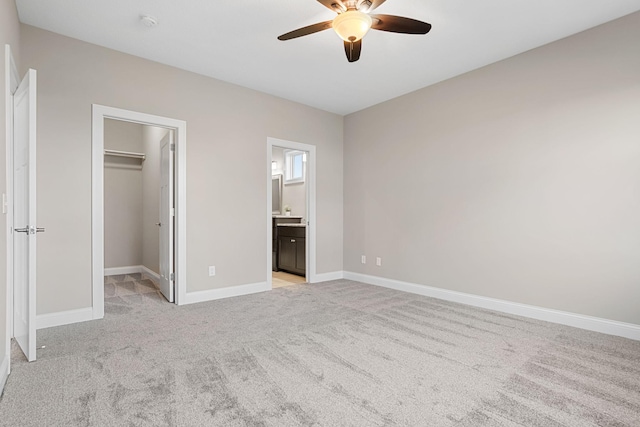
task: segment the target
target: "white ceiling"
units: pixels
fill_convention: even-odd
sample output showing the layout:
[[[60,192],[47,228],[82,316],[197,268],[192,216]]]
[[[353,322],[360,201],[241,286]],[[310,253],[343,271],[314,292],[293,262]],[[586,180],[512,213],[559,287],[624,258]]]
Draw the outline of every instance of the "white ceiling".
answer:
[[[398,15],[429,22],[434,26],[429,34],[417,36],[371,31],[364,37],[361,57],[358,62],[348,64],[341,41],[332,29],[282,43],[277,36],[303,26],[332,19],[336,15],[315,0],[100,0],[16,0],[21,22],[92,43],[254,89],[339,114],[347,114],[548,43],[639,10],[639,0],[387,0],[374,13]],[[145,27],[140,21],[141,14],[156,17],[159,24],[156,28]]]

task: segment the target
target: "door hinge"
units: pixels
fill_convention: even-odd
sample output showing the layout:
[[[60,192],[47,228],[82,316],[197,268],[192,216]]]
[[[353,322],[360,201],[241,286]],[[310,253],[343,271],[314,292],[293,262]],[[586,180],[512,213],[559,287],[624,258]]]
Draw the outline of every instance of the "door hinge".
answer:
[[[170,281],[174,281],[175,280],[174,277],[174,273],[170,273]]]
[[[170,151],[175,152],[175,143],[171,143],[173,144],[170,144]]]
[[[171,216],[175,216],[175,208],[171,208]]]

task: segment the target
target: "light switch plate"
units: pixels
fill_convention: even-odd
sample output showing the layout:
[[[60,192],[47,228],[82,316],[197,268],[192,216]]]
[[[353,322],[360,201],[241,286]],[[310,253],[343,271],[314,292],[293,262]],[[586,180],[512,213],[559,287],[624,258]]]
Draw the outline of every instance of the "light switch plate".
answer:
[[[209,276],[215,276],[216,272],[215,270],[215,266],[209,266]]]

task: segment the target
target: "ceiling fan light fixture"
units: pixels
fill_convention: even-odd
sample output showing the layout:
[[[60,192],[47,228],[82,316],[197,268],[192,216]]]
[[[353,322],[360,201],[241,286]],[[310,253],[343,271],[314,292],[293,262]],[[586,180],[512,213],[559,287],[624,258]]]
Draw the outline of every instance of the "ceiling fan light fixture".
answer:
[[[371,27],[372,23],[372,19],[368,14],[355,10],[349,10],[339,15],[332,21],[332,26],[339,37],[346,41],[354,42],[362,39]]]

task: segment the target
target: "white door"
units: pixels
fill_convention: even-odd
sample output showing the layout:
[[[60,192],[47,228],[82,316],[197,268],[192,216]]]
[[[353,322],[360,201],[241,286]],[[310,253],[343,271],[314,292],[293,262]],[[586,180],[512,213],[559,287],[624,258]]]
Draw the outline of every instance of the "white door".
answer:
[[[13,272],[14,308],[13,313],[14,337],[29,361],[36,360],[36,232],[36,194],[36,71],[30,69],[18,87],[13,97],[13,133]]]
[[[174,282],[173,278],[174,268],[173,254],[174,212],[173,179],[173,132],[169,131],[165,137],[161,140],[160,183],[160,207],[159,211],[160,219],[159,225],[160,265],[160,290],[169,302],[174,302]]]

